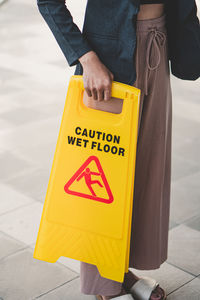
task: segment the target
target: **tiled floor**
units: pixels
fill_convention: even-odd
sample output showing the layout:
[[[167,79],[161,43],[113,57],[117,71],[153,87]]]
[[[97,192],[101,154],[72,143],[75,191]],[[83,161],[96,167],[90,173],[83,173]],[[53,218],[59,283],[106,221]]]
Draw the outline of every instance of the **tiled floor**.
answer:
[[[36,299],[47,300],[64,300],[95,299],[90,295],[80,294],[79,262],[62,256],[57,263],[53,264],[33,259],[33,253],[47,187],[60,124],[66,96],[68,79],[73,73],[75,67],[69,67],[53,36],[38,11],[36,1],[16,0],[9,0],[4,3],[0,2],[0,40],[5,42],[0,47],[0,183],[0,300],[32,300]],[[169,238],[169,254],[168,259],[158,270],[150,271],[133,271],[139,275],[151,276],[157,279],[167,292],[169,300],[200,300],[200,144],[200,80],[193,82],[183,81],[172,76],[171,80],[173,93],[173,120],[171,216]],[[69,1],[69,6],[74,17],[74,21],[81,27],[83,19],[84,6],[87,1],[76,1]]]

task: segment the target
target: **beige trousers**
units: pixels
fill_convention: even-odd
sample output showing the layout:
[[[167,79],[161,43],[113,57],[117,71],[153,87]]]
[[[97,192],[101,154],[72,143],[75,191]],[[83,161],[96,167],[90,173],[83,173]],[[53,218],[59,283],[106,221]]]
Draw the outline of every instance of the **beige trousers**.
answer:
[[[166,19],[165,15],[158,18],[137,21],[137,44],[135,54],[135,58],[137,78],[133,86],[141,88],[141,96],[139,120],[139,126],[135,175],[135,179],[130,250],[129,267],[144,270],[157,269],[167,259],[168,247],[168,237],[170,194],[171,170],[171,148],[172,126],[172,100],[168,54],[167,36],[165,23]],[[101,277],[96,266],[91,264],[80,262],[80,272],[81,292],[87,294],[115,295],[119,293],[121,289],[122,283]],[[121,109],[122,102],[112,99],[109,101],[96,101],[90,98],[84,98],[85,104],[92,108],[115,112],[119,112]]]

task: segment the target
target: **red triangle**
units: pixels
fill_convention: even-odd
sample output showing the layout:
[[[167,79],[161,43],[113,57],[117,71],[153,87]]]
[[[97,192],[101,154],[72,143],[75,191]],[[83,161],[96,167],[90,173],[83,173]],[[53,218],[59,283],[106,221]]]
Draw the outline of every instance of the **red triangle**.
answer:
[[[106,203],[110,203],[113,202],[113,196],[101,165],[99,159],[95,156],[90,156],[81,166],[75,173],[67,183],[65,184],[64,189],[66,193],[74,195],[81,197],[90,199]],[[100,175],[103,182],[108,195],[108,199],[98,197],[95,193],[92,187],[92,182],[94,184],[94,180],[91,180],[91,176],[90,174],[92,173],[89,168],[85,168],[93,161],[95,162],[99,172],[98,175]],[[80,192],[69,190],[70,187],[75,180],[79,180],[83,177],[85,177],[85,182],[91,192],[91,194],[85,194]],[[100,181],[96,180],[95,181],[95,183],[99,183],[99,186],[103,187],[103,186]],[[94,175],[98,173],[94,172],[93,172]],[[80,177],[79,179],[77,178]]]

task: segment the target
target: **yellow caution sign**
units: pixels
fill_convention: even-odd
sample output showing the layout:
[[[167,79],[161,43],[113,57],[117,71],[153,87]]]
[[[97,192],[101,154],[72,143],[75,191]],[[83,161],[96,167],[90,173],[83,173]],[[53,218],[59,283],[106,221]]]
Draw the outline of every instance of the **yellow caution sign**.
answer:
[[[60,256],[64,256],[81,261],[96,265],[102,276],[116,281],[123,282],[124,272],[128,272],[128,266],[130,242],[130,234],[133,198],[136,151],[140,97],[140,90],[132,86],[112,81],[112,97],[124,99],[122,112],[117,114],[86,107],[83,102],[84,85],[82,75],[73,75],[70,80],[58,138],[51,171],[38,234],[33,257],[48,262],[56,262]]]

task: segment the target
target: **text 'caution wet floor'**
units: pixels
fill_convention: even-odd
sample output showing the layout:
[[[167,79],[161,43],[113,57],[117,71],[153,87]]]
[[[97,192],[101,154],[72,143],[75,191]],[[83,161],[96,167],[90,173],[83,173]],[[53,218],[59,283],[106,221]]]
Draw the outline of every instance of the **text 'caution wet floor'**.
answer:
[[[120,144],[120,136],[114,135],[107,133],[84,128],[83,130],[81,127],[75,127],[74,132],[75,136],[69,136],[68,134],[67,138],[68,144],[77,146],[91,149],[91,150],[95,149],[99,151],[103,151],[109,153],[115,154],[123,156],[125,155],[125,149],[122,147],[113,145],[110,143],[119,144]],[[91,140],[87,139],[88,137],[93,140]],[[96,139],[100,141],[97,141],[92,139]],[[107,143],[104,142],[109,142]]]

